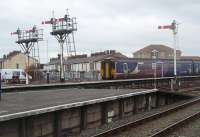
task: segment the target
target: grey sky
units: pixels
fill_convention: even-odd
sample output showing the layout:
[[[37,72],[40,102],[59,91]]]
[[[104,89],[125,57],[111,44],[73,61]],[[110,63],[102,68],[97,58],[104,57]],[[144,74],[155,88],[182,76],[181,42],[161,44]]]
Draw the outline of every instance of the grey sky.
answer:
[[[179,49],[182,50],[184,55],[200,55],[200,37],[200,0],[194,0],[187,1],[179,0],[123,0],[1,0],[0,7],[1,11],[0,21],[1,21],[0,29],[1,27],[0,40],[0,58],[4,54],[6,54],[14,49],[19,49],[18,45],[14,43],[16,37],[10,36],[10,32],[15,31],[19,27],[23,29],[30,28],[35,24],[39,27],[44,28],[45,34],[45,40],[48,40],[49,46],[49,56],[54,57],[58,54],[59,50],[58,44],[54,37],[49,34],[50,30],[50,26],[42,26],[41,21],[51,18],[52,14],[53,9],[56,17],[62,17],[65,13],[65,9],[69,8],[70,15],[77,17],[78,25],[78,30],[75,35],[77,51],[80,53],[88,53],[96,51],[102,51],[108,49],[114,49],[130,56],[131,56],[131,53],[149,44],[163,44],[172,45],[172,34],[170,30],[158,30],[156,26],[161,25],[170,24],[174,18],[175,19],[180,22],[179,37]],[[41,50],[40,49],[42,62],[46,62],[46,41],[44,41],[39,43]]]

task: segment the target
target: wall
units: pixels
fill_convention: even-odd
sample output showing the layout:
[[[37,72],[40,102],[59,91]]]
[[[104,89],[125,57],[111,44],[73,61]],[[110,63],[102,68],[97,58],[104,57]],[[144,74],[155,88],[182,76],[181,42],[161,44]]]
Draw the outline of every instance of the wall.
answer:
[[[145,111],[149,111],[153,108],[164,105],[174,103],[174,98],[179,99],[175,101],[181,100],[181,97],[174,95],[168,95],[165,93],[161,94],[155,93],[149,93],[147,94],[143,94],[125,98],[118,99],[110,101],[93,104],[72,108],[60,110],[43,114],[39,114],[32,116],[16,119],[11,120],[3,122],[0,122],[0,137],[62,137],[66,136],[77,135],[83,131],[94,130],[103,125],[112,123],[122,119],[133,115],[137,113],[141,113]]]

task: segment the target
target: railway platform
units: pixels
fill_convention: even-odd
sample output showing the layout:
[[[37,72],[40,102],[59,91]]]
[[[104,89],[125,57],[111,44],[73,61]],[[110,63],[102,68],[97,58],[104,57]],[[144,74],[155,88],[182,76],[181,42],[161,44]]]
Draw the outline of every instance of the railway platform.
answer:
[[[174,77],[168,77],[150,78],[132,79],[112,80],[92,81],[79,82],[61,83],[42,84],[32,85],[22,85],[6,86],[2,87],[2,92],[16,92],[27,91],[38,90],[45,89],[43,90],[49,89],[76,88],[87,88],[85,89],[92,88],[99,89],[106,88],[110,89],[125,88],[132,88],[137,89],[139,88],[150,89],[154,88],[156,82],[156,86],[159,90],[160,89],[174,90],[178,85],[178,88],[182,88],[190,86],[194,86],[195,84],[199,85],[200,81],[200,76],[180,76],[177,78],[177,82],[178,83],[174,84]]]
[[[2,99],[0,102],[0,137],[6,137],[10,136],[15,137],[58,137],[74,135],[79,133],[84,130],[93,128],[97,128],[102,125],[112,123],[112,122],[137,113],[148,111],[157,107],[172,103],[176,101],[188,98],[187,96],[181,96],[175,93],[174,94],[170,94],[166,92],[160,92],[156,89],[56,89],[43,90],[42,92],[39,90],[27,92],[2,93]]]

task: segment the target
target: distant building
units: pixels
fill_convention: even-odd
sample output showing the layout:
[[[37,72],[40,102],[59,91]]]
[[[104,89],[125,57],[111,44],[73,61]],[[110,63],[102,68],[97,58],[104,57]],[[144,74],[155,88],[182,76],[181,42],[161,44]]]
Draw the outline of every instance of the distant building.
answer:
[[[4,59],[0,58],[0,69],[2,69],[3,65],[3,60]]]
[[[54,72],[59,71],[60,71],[60,61],[59,57],[55,58],[51,58],[49,63],[43,65],[43,69],[46,71],[56,71]]]
[[[200,57],[198,56],[181,56],[181,59],[184,60],[193,60],[200,61]]]
[[[174,55],[174,49],[170,47],[164,45],[152,44],[154,45],[150,45],[143,48],[133,53],[134,58],[144,58],[151,59],[155,56],[157,57],[155,58],[162,59],[173,59]],[[179,50],[176,51],[177,59],[180,59],[181,55],[181,51]]]
[[[106,50],[108,51],[92,53],[88,58],[87,55],[84,55],[71,57],[66,60],[65,61],[65,70],[67,75],[66,76],[67,79],[72,79],[89,80],[99,80],[99,76],[100,70],[101,65],[100,64],[102,60],[107,59],[122,59],[127,58],[126,56],[120,53],[115,51],[116,50]]]
[[[91,56],[87,57],[87,55],[76,56],[68,58],[65,62],[66,68],[65,66],[66,71],[82,71],[86,72],[95,71],[100,71],[100,62],[105,59],[121,59],[126,58],[128,57],[120,53],[115,51],[116,50],[106,50],[108,51],[92,53]]]
[[[98,80],[100,69],[100,64],[102,60],[107,59],[122,59],[127,58],[126,56],[114,50],[106,50],[108,51],[92,53],[90,56],[85,55],[87,54],[73,56],[66,58],[65,57],[64,63],[65,75],[66,79],[70,79],[87,80]],[[50,59],[50,62],[44,66],[44,70],[48,70],[52,72],[60,71],[60,60],[58,55],[58,58],[54,58]]]
[[[14,52],[10,52],[8,55],[4,55],[3,58],[0,59],[0,68],[3,69],[26,69],[27,66],[26,63],[27,56],[23,53],[20,51],[12,51]],[[34,65],[34,64],[38,62],[37,60],[31,57],[29,59],[29,65],[30,67]]]

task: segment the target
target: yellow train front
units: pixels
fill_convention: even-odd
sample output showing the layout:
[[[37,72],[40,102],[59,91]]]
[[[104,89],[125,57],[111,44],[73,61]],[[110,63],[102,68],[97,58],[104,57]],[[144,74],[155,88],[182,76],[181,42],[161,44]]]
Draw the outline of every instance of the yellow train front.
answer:
[[[111,59],[105,59],[107,60],[103,60],[101,63],[100,70],[100,78],[103,80],[108,80],[115,79],[115,65],[114,61],[110,60]]]
[[[100,72],[100,76],[102,80],[106,80],[119,79],[123,79],[132,78],[137,75],[136,74],[138,69],[136,68],[138,67],[137,64],[138,64],[137,61],[133,61],[130,63],[129,64],[128,60],[118,60],[106,59],[101,62]]]

